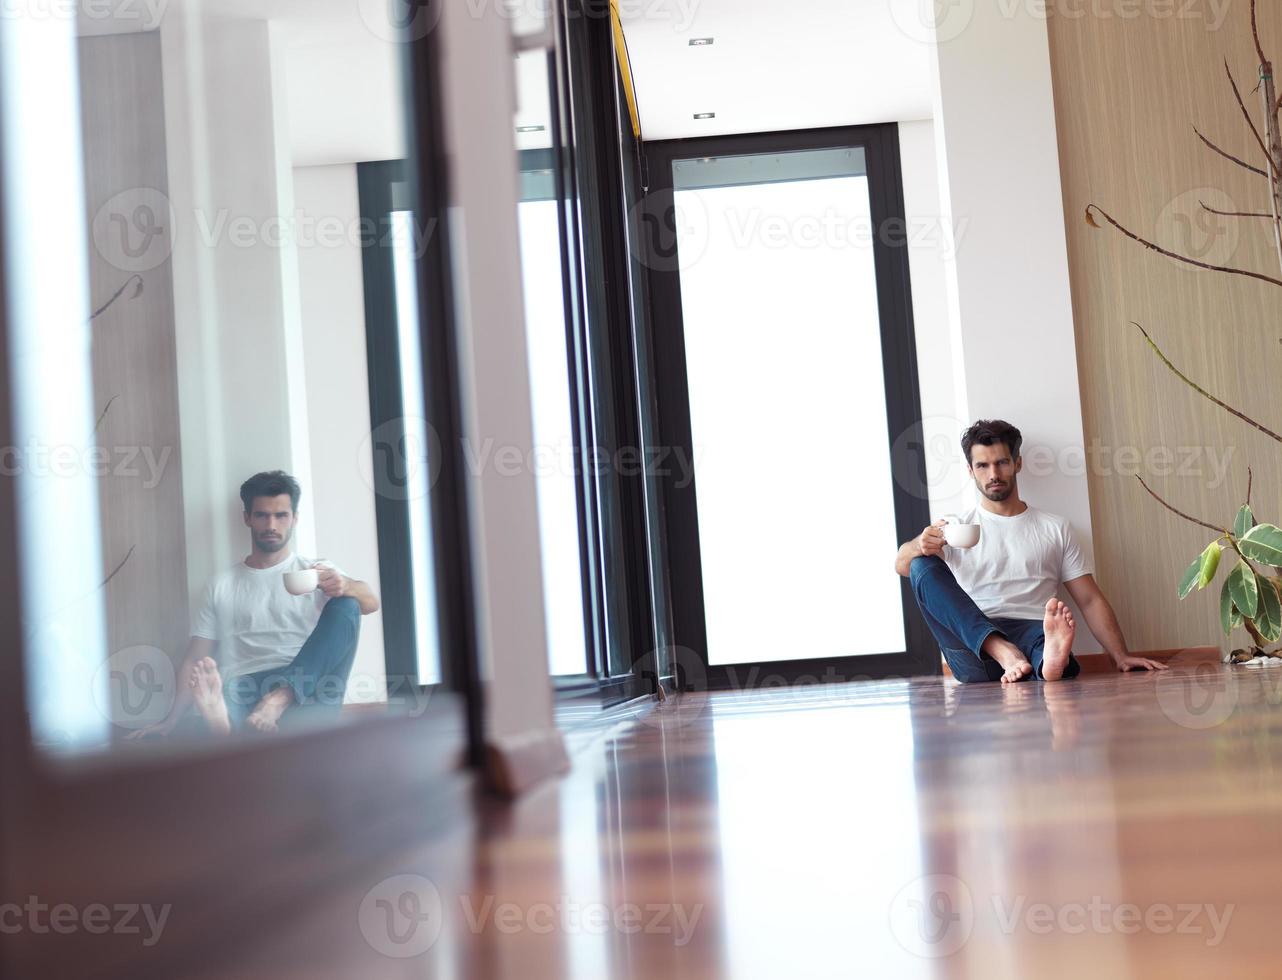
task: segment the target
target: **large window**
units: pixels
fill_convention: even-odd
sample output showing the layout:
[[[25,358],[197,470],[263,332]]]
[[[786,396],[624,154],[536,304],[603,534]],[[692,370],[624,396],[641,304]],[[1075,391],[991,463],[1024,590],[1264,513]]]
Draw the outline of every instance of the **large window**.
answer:
[[[644,215],[656,251],[649,271],[662,438],[692,464],[667,479],[664,486],[675,641],[713,686],[731,686],[793,679],[905,675],[930,671],[936,660],[906,582],[882,559],[928,522],[927,502],[904,489],[913,486],[912,462],[892,454],[892,438],[920,419],[897,143],[893,125],[682,140],[649,144],[646,155],[654,188]]]
[[[712,665],[882,653],[906,649],[899,578],[868,555],[891,554],[897,547],[868,180],[863,148],[676,160],[673,168],[691,426],[698,483],[699,532],[709,661]]]

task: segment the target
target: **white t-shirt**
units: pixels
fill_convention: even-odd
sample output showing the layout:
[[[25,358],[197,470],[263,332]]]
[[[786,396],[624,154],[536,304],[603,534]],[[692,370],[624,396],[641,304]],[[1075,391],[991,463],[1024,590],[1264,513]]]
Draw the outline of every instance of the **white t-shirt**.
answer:
[[[283,577],[286,572],[311,568],[315,561],[295,555],[267,569],[255,569],[241,562],[214,577],[206,587],[204,604],[193,624],[193,635],[218,642],[220,669],[224,679],[286,666],[291,662],[315,627],[328,597],[318,590],[301,596],[292,595],[285,589]]]
[[[973,548],[963,549],[945,546],[943,557],[961,586],[988,617],[1041,620],[1045,615],[1045,605],[1057,592],[1060,584],[1092,573],[1092,567],[1079,547],[1068,520],[1030,506],[1017,516],[1000,516],[977,506],[958,515],[963,523],[980,523],[980,540]]]

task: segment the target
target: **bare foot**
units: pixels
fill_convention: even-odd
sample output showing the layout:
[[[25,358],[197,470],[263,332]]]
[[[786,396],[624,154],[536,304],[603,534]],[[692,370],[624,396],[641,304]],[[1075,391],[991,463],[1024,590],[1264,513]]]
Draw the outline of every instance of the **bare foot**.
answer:
[[[1045,642],[1043,660],[1043,678],[1048,681],[1056,681],[1062,678],[1070,658],[1075,632],[1075,624],[1071,613],[1066,605],[1057,599],[1052,599],[1047,602],[1044,622]]]
[[[204,657],[192,665],[189,682],[197,709],[213,733],[219,735],[226,735],[230,733],[231,727],[222,689],[222,680],[215,662],[211,657]]]
[[[277,731],[279,719],[294,700],[293,690],[288,685],[274,689],[264,696],[245,720],[246,727],[265,733]]]
[[[995,633],[988,637],[981,649],[999,663],[1005,669],[1000,681],[1005,684],[1018,682],[1032,674],[1032,666],[1019,648],[1002,636]]]

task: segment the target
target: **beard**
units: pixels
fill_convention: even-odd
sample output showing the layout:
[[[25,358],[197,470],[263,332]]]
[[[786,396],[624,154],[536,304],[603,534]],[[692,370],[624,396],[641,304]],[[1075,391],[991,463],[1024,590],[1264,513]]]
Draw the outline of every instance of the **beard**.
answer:
[[[258,550],[269,553],[275,553],[280,551],[289,543],[292,538],[292,529],[291,531],[278,537],[271,537],[255,534],[254,539],[255,546]]]
[[[983,486],[978,486],[981,492],[988,500],[996,502],[1000,502],[1008,499],[1015,487],[1013,479],[1012,481],[996,487],[990,488]]]

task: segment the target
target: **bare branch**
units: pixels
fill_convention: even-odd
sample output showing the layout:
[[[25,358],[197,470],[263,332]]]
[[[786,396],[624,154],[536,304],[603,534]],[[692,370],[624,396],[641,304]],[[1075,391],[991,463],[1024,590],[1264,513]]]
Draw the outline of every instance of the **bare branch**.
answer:
[[[1245,503],[1249,506],[1251,497],[1253,478],[1252,468],[1248,465],[1248,484]]]
[[[1191,380],[1172,363],[1156,344],[1146,330],[1138,323],[1131,321],[1134,326],[1140,331],[1151,348],[1167,367],[1178,377],[1200,394],[1220,407],[1277,441],[1282,442],[1282,436],[1266,427],[1238,410],[1230,406]]]
[[[1100,227],[1091,214],[1093,208],[1115,228],[1131,239],[1158,253],[1187,264],[1201,268],[1244,276],[1282,286],[1282,280],[1261,273],[1202,262],[1169,250],[1141,237],[1127,229],[1101,208],[1093,203],[1086,207],[1086,221],[1096,227]]]
[[[1252,165],[1225,151],[1211,141],[1194,126],[1193,129],[1195,133],[1206,146],[1215,152],[1227,159],[1252,172],[1264,177],[1270,176],[1266,171],[1258,167]]]
[[[1257,4],[1256,0],[1251,0],[1250,7],[1250,16],[1252,33],[1257,54],[1261,65],[1271,67],[1270,61],[1264,53],[1261,43],[1258,27],[1257,8]]]
[[[1222,216],[1235,217],[1245,217],[1273,219],[1273,215],[1263,212],[1236,212],[1220,210],[1209,206],[1199,200],[1199,204],[1202,208],[1210,213]]]
[[[1222,535],[1227,536],[1229,532],[1225,529],[1219,528],[1210,523],[1191,516],[1179,510],[1170,504],[1149,487],[1142,477],[1136,474],[1137,479],[1148,493],[1163,506],[1180,517],[1188,521],[1201,526]]]
[[[1246,108],[1239,89],[1226,59],[1224,63],[1226,73],[1233,91],[1236,100],[1241,110],[1243,117],[1255,138],[1266,158],[1270,161],[1271,169],[1278,170],[1277,163],[1273,158],[1258,129],[1251,118],[1249,112]]]

